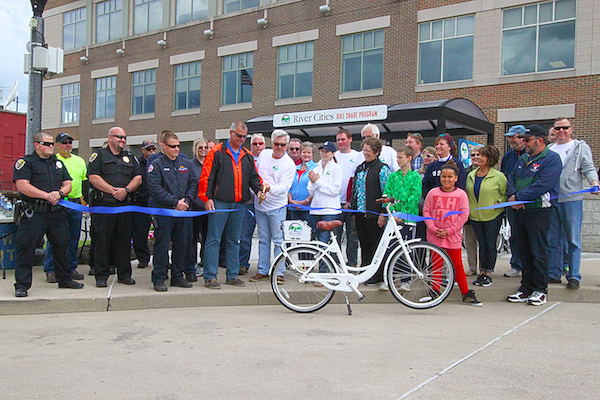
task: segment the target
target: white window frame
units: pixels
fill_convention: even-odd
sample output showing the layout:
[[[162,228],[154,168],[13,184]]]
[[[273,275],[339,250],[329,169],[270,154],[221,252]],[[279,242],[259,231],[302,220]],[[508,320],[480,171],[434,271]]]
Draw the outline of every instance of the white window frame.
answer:
[[[108,0],[102,2],[96,3],[96,43],[101,43],[118,39],[123,38],[122,25],[122,18],[123,14],[122,9],[122,0]],[[101,31],[99,33],[100,26],[99,22],[101,18],[107,18],[107,32],[102,32],[107,38],[99,39]],[[118,33],[114,37],[110,37],[114,29],[118,29]],[[100,8],[103,8],[101,15],[100,13]],[[109,11],[106,11],[107,7]],[[117,18],[118,16],[118,20],[114,20]]]
[[[63,13],[63,50],[71,50],[85,46],[86,42],[86,7],[80,8]],[[65,32],[68,28],[73,30],[73,40],[69,43],[66,42],[66,36]],[[65,22],[68,17],[69,21]]]
[[[112,75],[114,76],[109,76],[97,78],[94,81],[94,119],[102,119],[113,118],[115,117],[116,103],[116,75]],[[113,97],[115,98],[115,103],[113,107],[111,115],[107,112],[108,110],[107,105],[109,96],[111,92]],[[99,115],[98,110],[99,102],[98,93],[104,92],[102,109],[103,111],[103,115]],[[98,89],[98,85],[100,85],[101,89]]]
[[[277,47],[277,100],[294,99],[301,97],[305,97],[312,96],[313,92],[314,78],[314,41],[309,41],[305,42],[297,43]],[[305,61],[311,61],[311,84],[310,93],[299,96],[297,93],[298,76],[298,62],[302,62]],[[293,64],[293,93],[291,97],[281,97],[281,82],[280,67],[288,64]],[[286,59],[285,61],[281,61],[281,52],[285,51],[289,54],[290,50],[293,48],[294,53],[298,54],[299,46],[304,46],[304,51],[305,57],[300,59],[295,54],[293,60]],[[312,47],[311,56],[306,58],[307,51],[306,49],[308,45]]]
[[[385,46],[385,28],[358,32],[342,36],[341,59],[342,64],[340,90],[341,93],[353,93],[374,90],[378,91],[383,89],[384,82]],[[381,49],[382,55],[381,75],[382,79],[381,86],[377,88],[372,88],[366,89],[364,86],[365,82],[364,81],[365,74],[364,65],[364,55],[366,51],[371,51],[377,49]],[[360,88],[352,90],[346,89],[345,84],[346,86],[345,79],[346,73],[345,69],[344,56],[353,53],[360,53],[361,63]],[[372,47],[367,49],[363,48],[359,50],[344,51],[344,42],[345,38],[351,37],[353,42],[356,35],[361,35],[363,44],[364,44],[364,35],[371,33],[374,37],[377,32],[383,32],[383,44],[379,47]]]
[[[132,116],[137,115],[153,114],[155,112],[156,102],[156,68],[151,69],[136,71],[132,73],[132,93],[131,114]],[[142,103],[141,108],[141,112],[135,112],[135,98],[134,92],[136,87],[142,87],[143,89]],[[147,110],[146,97],[146,89],[149,89],[152,85],[154,93],[154,106],[152,110]],[[138,83],[136,83],[136,78],[140,78]],[[147,82],[146,79],[150,79]]]
[[[174,101],[173,106],[174,111],[178,111],[196,109],[200,107],[201,103],[201,86],[202,82],[201,75],[201,61],[194,61],[186,63],[182,63],[174,65]],[[198,89],[199,93],[198,105],[193,107],[190,106],[190,79],[196,78],[196,77],[200,80]],[[177,83],[186,81],[186,101],[185,99],[186,106],[182,108],[177,108],[177,103],[178,93],[182,93],[177,91]],[[188,73],[184,76],[184,75],[177,77],[179,69],[187,69]],[[190,75],[188,70],[193,66],[196,71],[195,75]]]
[[[140,34],[148,32],[157,30],[162,28],[163,20],[163,5],[162,0],[134,0],[134,22],[133,24],[134,34]],[[139,14],[145,7],[146,18],[144,22],[144,26],[136,30],[138,26],[138,18],[142,18]],[[160,7],[159,6],[160,12],[155,15],[150,12],[151,3],[159,3]],[[150,23],[156,20],[152,18],[155,17],[157,22],[156,26]]]
[[[177,25],[189,22],[194,21],[202,20],[208,18],[209,14],[210,5],[208,0],[176,0],[176,23]],[[206,10],[206,16],[197,18],[194,17],[194,12],[199,6],[201,11]],[[183,3],[184,2],[188,3],[185,10],[187,14],[180,14],[184,6]],[[182,15],[189,15],[189,19],[181,22]],[[206,3],[206,8],[202,7],[202,2]],[[196,7],[193,5],[196,4]]]
[[[253,67],[254,51],[250,52],[233,54],[223,56],[222,65],[222,97],[221,102],[222,106],[234,106],[242,104],[252,104],[253,92],[250,101],[240,101],[240,93],[243,89],[243,86],[249,86],[253,89],[252,85],[242,85],[241,71],[245,70],[253,81]],[[225,83],[225,73],[235,71],[236,71],[236,85],[235,102],[231,103],[225,103],[226,96]],[[226,69],[226,64],[233,58],[238,59],[243,56],[247,65],[248,55],[251,55],[252,62],[252,66],[245,65],[240,67],[238,61],[238,66]]]
[[[61,86],[61,124],[75,124],[79,122],[80,104],[80,82],[74,82],[62,85]]]

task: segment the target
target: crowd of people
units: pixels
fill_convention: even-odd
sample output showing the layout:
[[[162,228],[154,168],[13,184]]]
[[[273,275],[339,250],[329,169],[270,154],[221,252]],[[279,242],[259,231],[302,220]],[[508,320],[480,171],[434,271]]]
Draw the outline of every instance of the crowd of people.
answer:
[[[548,284],[558,284],[565,275],[568,288],[577,289],[580,281],[582,205],[583,194],[568,195],[583,189],[584,179],[593,186],[600,184],[588,144],[572,138],[573,128],[567,118],[557,118],[548,133],[540,125],[512,126],[506,135],[510,149],[502,158],[500,170],[495,168],[501,156],[495,145],[478,146],[471,149],[472,166],[466,169],[457,157],[455,140],[447,133],[436,136],[434,147],[424,147],[424,138],[418,133],[409,133],[403,146],[396,150],[382,142],[377,125],[368,124],[362,127],[360,152],[352,149],[352,135],[346,129],[338,129],[335,142],[327,141],[318,146],[319,160],[315,161],[317,145],[290,137],[286,131],[277,128],[270,134],[271,148],[267,148],[265,137],[260,133],[250,136],[250,151],[244,146],[249,132],[244,122],[233,122],[228,140],[218,144],[200,137],[194,141],[192,160],[180,152],[181,144],[176,134],[164,130],[156,140],[144,140],[139,160],[126,149],[127,134],[121,127],[110,128],[106,147],[92,153],[87,164],[72,152],[72,138],[64,132],[54,137],[42,132],[34,136],[35,152],[17,161],[13,177],[24,203],[17,235],[15,296],[26,297],[31,286],[35,245],[45,233],[49,241],[44,266],[48,281],[62,288],[80,289],[83,276],[76,268],[81,212],[58,206],[59,199],[105,207],[115,212],[92,214],[90,264],[97,287],[106,287],[109,275],[116,272],[118,284],[134,285],[130,260],[131,241],[141,269],[150,265],[149,228],[154,226],[152,283],[156,292],[168,291],[167,284],[188,289],[202,276],[207,289],[221,289],[217,268],[225,267],[225,284],[243,288],[245,282],[238,277],[249,272],[253,230],[258,229],[258,270],[249,279],[250,283],[268,279],[273,254],[277,258],[283,238],[281,224],[285,219],[304,220],[312,227],[315,240],[330,241],[329,231],[316,229],[319,221],[341,220],[344,224],[333,230],[340,241],[345,231],[347,266],[369,266],[387,221],[382,198],[395,199],[393,210],[403,213],[403,235],[420,237],[444,249],[452,260],[463,303],[481,307],[466,277],[478,275],[472,285],[483,287],[492,286],[497,254],[496,241],[505,214],[511,225],[511,266],[505,277],[521,276],[521,286],[506,300],[537,305],[547,303]],[[166,210],[156,215],[118,212],[118,207],[132,204]],[[382,268],[364,284],[387,290]],[[176,217],[168,211],[220,211],[190,218]],[[464,270],[461,253],[464,242],[468,255],[468,271]],[[286,284],[280,271],[275,271],[279,284]],[[553,134],[556,142],[548,144],[548,135]],[[509,201],[511,206],[493,206]]]

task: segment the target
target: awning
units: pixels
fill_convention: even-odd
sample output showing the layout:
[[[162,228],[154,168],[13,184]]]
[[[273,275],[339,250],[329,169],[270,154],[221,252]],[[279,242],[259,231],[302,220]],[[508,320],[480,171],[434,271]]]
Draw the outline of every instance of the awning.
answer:
[[[494,127],[480,108],[470,100],[462,98],[447,99],[387,106],[387,117],[382,120],[375,120],[367,118],[359,121],[355,118],[350,121],[346,121],[342,118],[330,123],[324,122],[325,118],[320,118],[316,121],[294,126],[279,126],[293,137],[298,137],[304,140],[322,141],[335,139],[335,135],[340,128],[348,129],[353,135],[360,135],[360,130],[366,123],[371,122],[379,127],[382,138],[388,140],[405,137],[408,132],[417,132],[426,137],[433,137],[443,133],[448,133],[453,136],[486,135],[488,144],[493,144]],[[274,116],[261,116],[246,121],[250,133],[270,133],[274,128]],[[339,110],[318,110],[311,113],[320,116],[329,112],[333,113]],[[279,117],[276,124],[281,125]],[[362,108],[356,107],[357,111]]]

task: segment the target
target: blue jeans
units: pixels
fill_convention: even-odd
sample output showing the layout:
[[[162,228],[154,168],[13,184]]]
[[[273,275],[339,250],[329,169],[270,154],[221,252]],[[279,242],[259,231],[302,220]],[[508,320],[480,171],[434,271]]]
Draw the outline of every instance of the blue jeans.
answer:
[[[271,240],[274,245],[274,257],[276,258],[281,252],[281,245],[283,241],[283,232],[281,228],[281,223],[286,217],[286,209],[282,208],[263,212],[256,209],[256,221],[258,229],[259,247],[258,274],[267,275],[271,264]]]
[[[78,211],[70,209],[67,209],[67,220],[69,239],[67,250],[67,267],[72,272],[76,270],[78,263],[77,251],[79,242],[81,227],[82,213]],[[49,241],[48,241],[45,253],[44,266],[44,272],[47,273],[54,272],[53,258],[52,253],[52,247]]]
[[[346,240],[347,238],[346,247],[347,265],[353,267],[357,265],[358,241],[358,237],[355,226],[354,218],[352,217],[353,213],[345,212],[339,216],[339,219],[343,221],[346,227]]]
[[[582,241],[581,235],[583,208],[583,200],[577,200],[562,203],[558,203],[556,216],[557,224],[557,229],[551,233],[550,240],[554,240],[559,246],[551,246],[550,251],[550,278],[559,279],[565,270],[565,266],[569,266],[566,275],[567,279],[572,279],[581,280],[580,270]]]
[[[240,240],[239,265],[244,267],[249,268],[249,260],[251,252],[252,241],[252,237],[256,226],[256,222],[254,204],[249,204],[247,207],[246,213],[245,211]]]
[[[491,221],[483,221],[485,222],[471,220],[471,225],[477,238],[479,245],[479,255],[480,271],[493,272],[496,263],[497,257],[496,241],[502,223],[503,215],[501,214]]]
[[[239,271],[239,242],[244,215],[246,211],[246,204],[243,202],[230,203],[214,200],[215,210],[226,209],[236,210],[231,212],[214,213],[208,214],[208,227],[204,265],[204,280],[216,279],[219,265],[219,254],[222,235],[225,243],[226,280],[232,280],[238,277]]]

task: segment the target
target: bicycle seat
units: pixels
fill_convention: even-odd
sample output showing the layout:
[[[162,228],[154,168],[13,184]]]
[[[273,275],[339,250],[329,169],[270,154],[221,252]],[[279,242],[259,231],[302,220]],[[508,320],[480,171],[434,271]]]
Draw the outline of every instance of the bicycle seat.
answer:
[[[337,227],[342,226],[343,222],[339,220],[334,220],[332,221],[319,221],[317,224],[317,228],[320,229],[324,230],[329,231]]]

